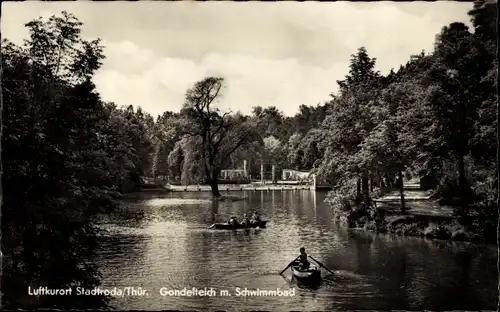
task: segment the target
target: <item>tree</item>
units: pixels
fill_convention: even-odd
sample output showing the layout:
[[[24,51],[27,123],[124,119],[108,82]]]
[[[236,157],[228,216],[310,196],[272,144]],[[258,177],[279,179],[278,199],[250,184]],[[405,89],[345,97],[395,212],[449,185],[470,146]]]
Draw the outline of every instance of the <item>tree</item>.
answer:
[[[174,177],[178,175],[180,176],[180,170],[171,165],[169,158],[170,153],[172,152],[176,144],[180,139],[180,134],[176,126],[177,121],[179,117],[175,114],[171,112],[167,112],[160,116],[159,117],[152,127],[151,141],[156,148],[151,160],[152,164],[152,173],[154,177],[160,176],[164,178],[168,176]]]
[[[498,242],[498,229],[500,210],[499,173],[498,167],[500,154],[498,139],[498,119],[500,115],[498,111],[498,76],[497,39],[498,35],[497,24],[497,1],[475,1],[473,9],[469,13],[474,29],[473,44],[474,48],[473,53],[477,67],[479,83],[474,89],[476,96],[475,101],[479,102],[478,114],[474,129],[475,134],[470,143],[471,152],[474,162],[473,175],[474,181],[472,188],[475,198],[473,206],[473,212],[478,220],[475,226],[480,234],[488,238],[496,237]]]
[[[360,47],[356,54],[351,55],[350,63],[350,67],[349,74],[342,80],[336,81],[340,88],[340,94],[344,95],[353,89],[353,88],[358,87],[365,85],[371,85],[376,82],[377,82],[380,77],[378,71],[374,71],[376,60],[375,58],[370,58],[365,47]]]
[[[325,133],[325,139],[318,146],[325,153],[322,161],[316,171],[323,175],[325,179],[337,183],[344,183],[338,177],[340,168],[347,171],[344,179],[351,179],[357,175],[356,202],[360,202],[362,195],[369,198],[369,188],[370,170],[369,166],[356,160],[355,155],[360,150],[360,145],[375,125],[371,112],[371,108],[379,95],[381,82],[380,75],[375,69],[375,59],[369,57],[365,48],[361,47],[356,54],[351,56],[350,70],[344,81],[337,81],[340,88],[339,95],[332,95],[332,99],[328,105],[329,115],[323,120],[322,129]]]
[[[342,110],[340,121],[344,118],[346,114],[355,113],[349,117],[352,124],[350,142],[345,142],[344,146],[353,154],[357,151],[358,146],[374,126],[370,113],[370,107],[374,102],[378,95],[380,80],[380,74],[375,69],[376,58],[369,58],[366,48],[361,47],[356,54],[351,56],[349,76],[348,74],[345,80],[337,82],[340,88],[340,95],[337,102],[337,109]],[[369,197],[369,169],[366,167],[355,167],[360,177],[359,186],[360,191],[365,197]],[[344,124],[344,130],[350,125]]]
[[[2,210],[3,206],[3,187],[2,183],[3,177],[2,154],[3,131],[3,87],[2,82],[4,77],[3,76],[3,50],[0,54],[0,211]],[[2,34],[0,28],[0,42],[3,42]],[[1,14],[0,16],[0,23],[1,21]],[[0,10],[0,15],[1,13],[1,8]]]
[[[274,170],[275,177],[280,175],[282,171],[285,160],[285,153],[284,147],[280,140],[273,136],[269,136],[263,139],[263,147],[261,150],[260,160],[273,165],[275,169]]]
[[[481,83],[482,77],[488,72],[476,51],[473,34],[469,32],[468,27],[462,23],[453,23],[443,29],[437,37],[435,52],[436,61],[430,73],[443,92],[443,105],[436,106],[437,116],[444,132],[444,142],[449,146],[449,150],[456,160],[458,176],[458,192],[460,199],[459,204],[460,208],[458,212],[463,217],[468,215],[469,206],[472,200],[471,187],[466,175],[466,158],[473,146],[473,139],[476,135],[475,130],[475,120],[478,120],[478,111],[481,100],[481,93],[476,91],[482,88]]]
[[[285,118],[282,111],[281,111],[274,106],[270,106],[265,108],[258,106],[253,108],[253,116],[256,122],[256,126],[259,132],[264,137],[273,136],[281,141],[286,137],[287,133],[285,122]]]
[[[193,88],[189,89],[186,94],[186,101],[181,112],[183,119],[181,125],[182,131],[185,136],[196,137],[200,139],[200,144],[201,158],[203,161],[203,168],[208,184],[211,186],[213,197],[221,197],[218,187],[219,174],[221,170],[227,168],[229,161],[229,157],[236,151],[244,146],[260,139],[260,137],[254,126],[248,118],[238,114],[232,115],[228,112],[221,114],[219,110],[214,107],[215,102],[220,96],[221,90],[223,86],[223,79],[216,77],[208,77],[196,83]]]
[[[306,134],[303,138],[300,145],[303,152],[302,159],[302,165],[303,169],[307,170],[311,170],[318,166],[321,159],[323,155],[324,151],[321,147],[321,141],[326,140],[324,133],[321,129],[314,128],[309,131]]]
[[[476,100],[479,104],[478,111],[478,117],[475,121],[474,130],[475,136],[471,141],[471,152],[476,160],[482,164],[488,166],[492,166],[495,158],[497,146],[495,138],[497,126],[496,118],[497,100],[497,76],[498,70],[497,47],[497,30],[496,25],[497,5],[497,1],[476,1],[473,8],[469,13],[474,26],[473,45],[474,49],[470,51],[476,63],[476,70],[481,78],[473,91],[476,93]]]
[[[316,171],[332,183],[336,191],[329,194],[334,207],[350,208],[348,201],[367,193],[367,176],[382,188],[393,188],[396,183],[400,193],[403,211],[405,207],[402,180],[403,172],[418,174],[435,192],[441,203],[454,206],[466,225],[485,238],[497,236],[499,188],[497,173],[500,154],[498,137],[497,56],[496,1],[475,1],[474,8],[469,12],[474,28],[473,33],[462,23],[451,23],[437,35],[434,52],[430,54],[421,53],[411,56],[410,60],[397,71],[392,71],[385,77],[379,77],[373,69],[375,60],[368,57],[365,49],[360,49],[357,54],[352,56],[350,70],[345,80],[338,82],[340,89],[338,95],[333,95],[328,108],[329,113],[318,130],[325,134],[326,139],[318,142],[317,147],[325,152]],[[291,158],[296,159],[299,152],[304,154],[304,146],[292,148]],[[310,110],[303,108],[304,116],[311,116]],[[351,194],[350,187],[356,189]]]
[[[300,150],[300,146],[302,138],[302,135],[299,133],[295,133],[289,138],[288,145],[288,150],[287,159],[288,165],[292,168],[296,170],[300,170],[302,165],[303,151]]]
[[[110,112],[100,99],[90,79],[99,66],[103,57],[99,41],[85,41],[80,38],[81,23],[71,14],[63,12],[62,17],[51,17],[46,21],[39,19],[26,24],[31,35],[21,48],[5,40],[2,45],[3,89],[4,110],[2,117],[3,172],[2,241],[3,259],[2,290],[3,308],[51,308],[74,309],[99,308],[107,306],[107,298],[100,296],[48,296],[27,300],[26,290],[28,285],[39,285],[62,289],[70,286],[95,287],[100,284],[99,271],[93,263],[98,242],[97,237],[98,229],[92,221],[96,214],[109,211],[115,207],[114,199],[118,198],[116,177],[113,168],[114,161],[107,151],[105,130]]]
[[[312,106],[307,106],[303,104],[299,106],[299,111],[293,118],[294,127],[300,134],[305,134],[312,129],[318,128],[326,117],[328,108],[328,103],[324,105],[318,104],[316,107]]]
[[[279,161],[282,156],[282,144],[278,139],[273,136],[269,136],[263,139],[264,147],[263,149],[262,158],[266,160],[267,161],[275,162]]]
[[[312,127],[311,122],[312,116],[311,107],[310,107],[303,104],[299,106],[299,113],[296,114],[295,119],[296,126],[299,133],[304,134]]]
[[[403,176],[404,172],[416,166],[418,157],[424,153],[428,143],[429,129],[432,129],[432,114],[427,108],[429,90],[413,81],[393,83],[383,90],[379,105],[373,107],[373,111],[377,125],[364,140],[359,151],[355,157],[361,167],[365,163],[374,173],[381,172],[385,175],[396,176],[401,200],[401,210],[404,214],[406,208],[404,195]]]
[[[117,112],[123,116],[122,119],[123,127],[125,131],[125,138],[130,144],[130,148],[134,155],[133,169],[131,170],[129,175],[130,179],[135,185],[139,185],[141,182],[141,176],[143,176],[151,170],[151,161],[154,150],[150,135],[151,130],[151,115],[143,113],[140,107],[135,112],[132,105],[129,105],[128,107]]]
[[[185,167],[184,166],[185,153],[185,149],[191,145],[184,144],[183,138],[182,140],[176,141],[174,146],[168,155],[168,171],[172,176],[173,180],[179,180],[183,183],[182,178],[190,175],[191,173],[184,172]]]

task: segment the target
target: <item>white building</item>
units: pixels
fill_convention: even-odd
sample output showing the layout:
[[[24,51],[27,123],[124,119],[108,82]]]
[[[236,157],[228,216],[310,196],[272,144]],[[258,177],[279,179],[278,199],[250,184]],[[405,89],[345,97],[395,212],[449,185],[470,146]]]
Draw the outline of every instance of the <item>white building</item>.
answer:
[[[296,181],[309,179],[310,175],[310,172],[300,171],[288,169],[283,169],[282,174],[282,180],[285,181]]]
[[[248,178],[247,166],[247,162],[248,161],[244,160],[243,165],[243,169],[231,169],[221,170],[220,177],[222,179],[239,179]]]

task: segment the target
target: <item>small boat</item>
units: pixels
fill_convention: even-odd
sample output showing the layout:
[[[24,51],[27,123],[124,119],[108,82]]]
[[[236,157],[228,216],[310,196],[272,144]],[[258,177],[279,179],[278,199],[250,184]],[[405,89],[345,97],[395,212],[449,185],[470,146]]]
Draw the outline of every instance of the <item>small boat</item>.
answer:
[[[321,270],[316,266],[312,264],[310,265],[308,269],[304,270],[305,269],[299,269],[299,265],[298,263],[291,266],[292,273],[294,277],[298,280],[303,282],[308,281],[312,282],[315,281],[319,281],[321,278]]]
[[[215,223],[209,227],[209,229],[230,230],[242,229],[259,228],[266,228],[266,225],[267,221],[261,221],[257,223],[253,223],[246,225],[237,224],[239,225],[233,225],[226,223]]]

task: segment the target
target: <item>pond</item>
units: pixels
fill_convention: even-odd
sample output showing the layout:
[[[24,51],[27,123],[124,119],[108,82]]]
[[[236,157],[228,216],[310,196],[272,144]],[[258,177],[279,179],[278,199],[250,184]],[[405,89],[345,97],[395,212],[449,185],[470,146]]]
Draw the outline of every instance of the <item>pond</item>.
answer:
[[[324,203],[325,193],[310,191],[250,191],[231,194],[246,196],[244,201],[212,203],[209,193],[171,193],[164,195],[145,194],[136,199],[124,202],[122,208],[102,222],[102,227],[109,231],[103,238],[98,263],[103,273],[103,287],[141,287],[148,291],[148,296],[129,296],[113,298],[112,305],[119,309],[165,310],[240,310],[305,311],[362,309],[385,310],[394,309],[425,310],[467,310],[496,309],[497,291],[496,246],[382,235],[349,229],[332,221],[331,209]],[[334,276],[323,270],[323,284],[313,288],[296,284],[288,269],[282,277],[278,273],[299,254],[299,247],[305,247],[308,253],[334,271]],[[213,222],[225,222],[231,215],[239,216],[258,210],[264,220],[269,220],[267,228],[232,231],[207,229]],[[216,296],[161,296],[161,290],[180,290],[185,289],[214,289]],[[293,296],[238,296],[237,287],[252,290],[293,290]]]

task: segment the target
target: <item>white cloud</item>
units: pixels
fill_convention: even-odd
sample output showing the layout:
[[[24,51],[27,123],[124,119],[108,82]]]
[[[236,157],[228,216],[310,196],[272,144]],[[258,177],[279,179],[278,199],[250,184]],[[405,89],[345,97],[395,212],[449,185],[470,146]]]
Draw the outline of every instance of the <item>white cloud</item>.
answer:
[[[129,41],[118,43],[107,43],[106,53],[107,59],[104,66],[97,74],[94,80],[103,99],[116,102],[118,104],[140,106],[155,116],[167,110],[177,111],[182,106],[186,90],[208,75],[225,77],[226,88],[223,93],[219,106],[222,109],[240,110],[245,113],[249,113],[253,105],[275,105],[289,115],[294,114],[300,104],[314,105],[328,99],[328,95],[335,87],[335,79],[340,79],[347,70],[348,63],[338,63],[327,69],[299,64],[296,59],[277,60],[230,54],[209,54],[199,63],[184,59],[160,57],[149,50],[139,48]]]
[[[76,15],[84,24],[83,36],[91,40],[97,37],[104,39],[106,61],[94,79],[104,99],[123,105],[141,106],[155,116],[167,110],[177,111],[182,105],[186,90],[197,81],[209,75],[223,76],[226,80],[227,88],[220,104],[222,108],[249,112],[251,107],[257,105],[274,105],[290,116],[296,112],[300,104],[314,105],[329,99],[329,94],[337,89],[336,80],[343,79],[348,71],[349,57],[361,46],[365,46],[370,56],[377,58],[377,68],[384,73],[405,63],[411,54],[417,54],[422,50],[431,51],[435,36],[443,26],[455,21],[468,22],[467,11],[473,6],[469,3],[447,2],[378,2],[362,3],[346,2],[324,3],[315,2],[245,3],[223,2],[85,2],[6,2],[3,8],[2,25],[3,35],[17,43],[28,34],[23,23],[40,15],[47,16],[66,10]]]

